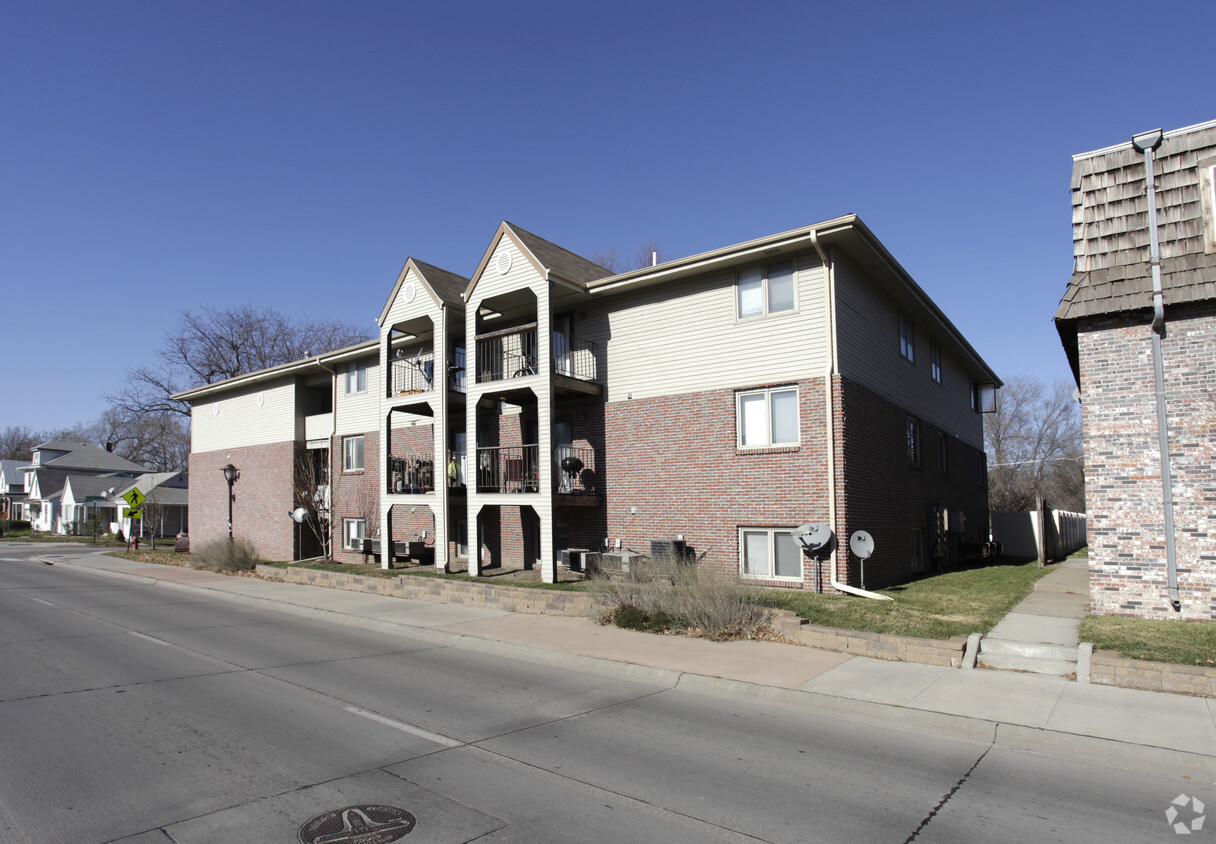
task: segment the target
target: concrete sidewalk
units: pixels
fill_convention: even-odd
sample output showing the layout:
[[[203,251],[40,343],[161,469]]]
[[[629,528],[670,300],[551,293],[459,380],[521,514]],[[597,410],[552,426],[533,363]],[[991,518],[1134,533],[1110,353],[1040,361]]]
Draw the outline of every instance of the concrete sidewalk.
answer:
[[[1090,648],[1080,648],[1080,623],[1089,610],[1089,572],[1087,558],[1066,559],[1057,569],[1037,581],[1033,592],[1020,602],[982,639],[978,661],[982,666],[1007,670],[1067,676],[1075,675],[1087,682]]]
[[[285,611],[333,622],[426,638],[434,643],[554,664],[603,675],[626,677],[698,692],[768,699],[777,703],[977,739],[1007,747],[1177,776],[1216,780],[1216,700],[1078,683],[1059,677],[986,670],[965,670],[902,662],[890,662],[778,643],[751,641],[717,643],[686,637],[653,635],[597,625],[586,619],[523,614],[260,580],[122,560],[99,553],[68,559],[49,550],[42,556],[64,568],[86,569],[170,588],[194,590],[234,600],[263,602]],[[1043,607],[1057,600],[1049,587],[1043,591]]]

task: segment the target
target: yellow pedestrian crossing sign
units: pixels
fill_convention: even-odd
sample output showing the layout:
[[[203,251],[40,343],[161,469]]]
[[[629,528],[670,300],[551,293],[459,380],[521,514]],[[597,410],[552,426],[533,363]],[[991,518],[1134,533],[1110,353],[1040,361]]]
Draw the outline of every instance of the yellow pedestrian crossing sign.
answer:
[[[134,509],[138,509],[147,498],[138,488],[133,488],[126,493],[121,497]]]

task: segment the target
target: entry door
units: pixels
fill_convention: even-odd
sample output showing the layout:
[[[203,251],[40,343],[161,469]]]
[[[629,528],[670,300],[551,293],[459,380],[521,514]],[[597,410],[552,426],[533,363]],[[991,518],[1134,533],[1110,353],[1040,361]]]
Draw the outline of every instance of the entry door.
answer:
[[[572,422],[567,419],[555,421],[553,427],[554,461],[554,472],[558,480],[560,492],[572,492],[573,480],[568,473],[564,470],[562,462],[564,458],[573,456]]]
[[[553,323],[552,346],[555,370],[558,374],[573,376],[572,325],[572,318],[570,314],[563,314],[555,317]]]

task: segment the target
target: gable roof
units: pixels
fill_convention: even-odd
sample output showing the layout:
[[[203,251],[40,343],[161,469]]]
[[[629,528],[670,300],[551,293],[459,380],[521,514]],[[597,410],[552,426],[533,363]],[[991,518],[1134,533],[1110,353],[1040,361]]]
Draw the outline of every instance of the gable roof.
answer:
[[[24,475],[18,468],[26,463],[25,461],[4,459],[0,461],[0,492],[2,492],[10,486],[23,486],[24,482]]]
[[[50,441],[36,446],[34,451],[65,451],[69,453],[46,460],[40,460],[39,467],[84,471],[92,473],[109,472],[123,472],[146,473],[149,469],[90,443],[67,441]]]
[[[407,259],[395,283],[377,320],[379,324],[383,325],[411,269],[437,304],[463,309],[463,294],[469,283],[469,279],[438,267],[412,258]]]
[[[88,475],[68,475],[62,489],[65,495],[70,491],[73,500],[79,502],[90,496],[98,496],[108,501],[112,500],[115,496],[126,484],[129,479]]]
[[[579,289],[585,289],[590,282],[614,276],[610,270],[513,224],[504,220],[491,240],[465,292],[465,300],[469,297],[485,270],[492,255],[504,236],[510,238],[539,273],[546,278],[555,278],[572,284]]]
[[[1131,319],[1149,321],[1152,302],[1150,239],[1144,157],[1130,142],[1075,156],[1071,183],[1073,215],[1074,271],[1055,315],[1056,326],[1077,375],[1076,320],[1125,313]],[[1216,251],[1211,250],[1214,232],[1204,229],[1204,204],[1213,200],[1204,196],[1206,169],[1216,163],[1216,120],[1164,133],[1162,144],[1154,154],[1154,179],[1157,201],[1163,299],[1166,307],[1216,300]]]

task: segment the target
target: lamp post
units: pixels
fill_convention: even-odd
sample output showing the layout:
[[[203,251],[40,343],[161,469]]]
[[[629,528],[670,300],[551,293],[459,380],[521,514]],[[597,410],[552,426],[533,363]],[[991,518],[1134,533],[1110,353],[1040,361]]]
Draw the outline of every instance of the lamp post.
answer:
[[[231,544],[233,540],[233,484],[239,477],[239,470],[230,463],[223,467],[222,471],[228,486],[228,540]]]

